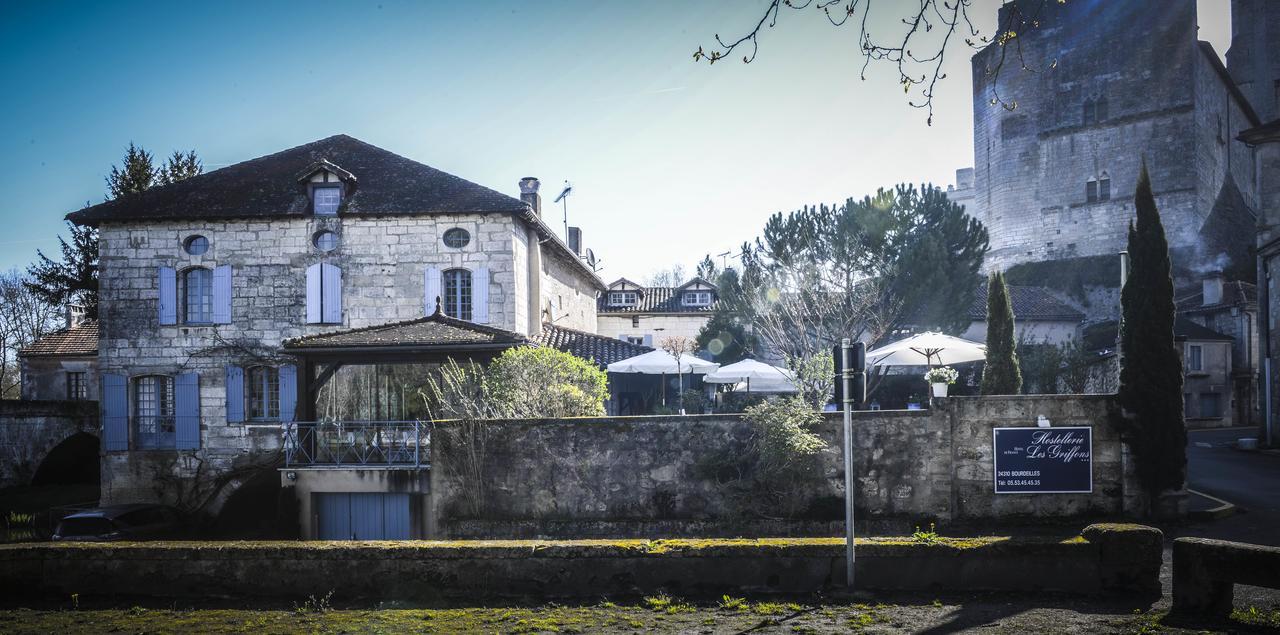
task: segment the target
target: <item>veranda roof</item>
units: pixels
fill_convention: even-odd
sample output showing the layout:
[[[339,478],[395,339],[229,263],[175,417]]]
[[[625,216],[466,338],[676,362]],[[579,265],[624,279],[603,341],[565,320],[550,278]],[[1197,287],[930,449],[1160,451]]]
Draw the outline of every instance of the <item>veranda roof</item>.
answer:
[[[968,340],[935,332],[926,332],[909,337],[868,352],[866,355],[869,366],[927,366],[946,365],[985,360],[985,346]]]

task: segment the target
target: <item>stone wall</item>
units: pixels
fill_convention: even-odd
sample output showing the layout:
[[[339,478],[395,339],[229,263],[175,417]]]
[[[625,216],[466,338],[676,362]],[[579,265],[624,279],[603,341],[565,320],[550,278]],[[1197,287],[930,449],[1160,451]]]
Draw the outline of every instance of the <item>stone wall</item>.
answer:
[[[86,401],[97,401],[99,390],[96,357],[48,356],[22,356],[20,360],[22,386],[21,391],[22,400],[63,400],[69,398],[68,385],[68,373],[75,372],[83,373]]]
[[[657,347],[664,337],[679,336],[695,339],[710,318],[710,313],[689,313],[687,314],[633,315],[618,316],[608,315],[599,317],[598,333],[606,337],[633,336],[641,337],[648,335],[652,337],[653,346]],[[633,326],[633,320],[639,317],[639,326]]]
[[[82,432],[98,436],[98,411],[96,401],[60,401],[0,400],[0,487],[4,487],[29,484],[40,464],[53,448],[75,434]]]
[[[442,536],[469,535],[505,535],[518,525],[520,535],[555,535],[558,526],[591,536],[594,522],[602,535],[621,529],[646,535],[646,525],[670,531],[674,521],[685,521],[704,535],[738,535],[756,519],[786,517],[811,522],[814,531],[824,531],[822,522],[842,519],[843,471],[840,449],[841,415],[829,414],[818,431],[828,445],[805,476],[777,487],[776,502],[761,504],[759,491],[744,489],[731,473],[715,469],[717,460],[746,451],[753,429],[737,415],[602,418],[552,421],[498,421],[489,433],[491,458],[484,466],[484,512],[467,511],[451,449],[433,441],[431,494]],[[1026,396],[935,400],[934,410],[859,412],[855,414],[856,511],[861,520],[913,523],[1051,518],[1121,516],[1135,509],[1141,494],[1126,471],[1126,452],[1108,418],[1112,396]],[[1055,424],[1093,427],[1093,494],[994,495],[993,491],[992,428],[999,426],[1033,426],[1041,414]]]

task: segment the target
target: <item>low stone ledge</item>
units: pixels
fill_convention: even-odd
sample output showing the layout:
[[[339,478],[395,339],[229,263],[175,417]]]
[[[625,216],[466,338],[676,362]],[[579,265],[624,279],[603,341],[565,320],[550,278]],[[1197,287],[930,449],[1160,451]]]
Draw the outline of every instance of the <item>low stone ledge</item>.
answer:
[[[1173,611],[1177,613],[1221,617],[1227,617],[1232,611],[1234,584],[1243,584],[1280,589],[1280,548],[1204,538],[1177,538],[1173,545]]]
[[[0,546],[0,591],[10,597],[51,596],[146,596],[172,598],[225,597],[295,599],[333,591],[339,599],[373,598],[421,601],[454,598],[591,598],[647,594],[662,590],[691,597],[715,597],[723,593],[812,593],[843,585],[844,544],[841,538],[775,538],[767,539],[519,541],[63,543]],[[858,589],[896,591],[1054,591],[1089,594],[1107,591],[1144,591],[1149,583],[1140,575],[1116,576],[1102,555],[1126,536],[1150,535],[1138,530],[1098,534],[1101,543],[1078,537],[1065,540],[1042,538],[942,538],[928,544],[907,538],[873,538],[858,541],[855,572]],[[1127,560],[1136,572],[1159,571],[1159,555],[1141,557]]]

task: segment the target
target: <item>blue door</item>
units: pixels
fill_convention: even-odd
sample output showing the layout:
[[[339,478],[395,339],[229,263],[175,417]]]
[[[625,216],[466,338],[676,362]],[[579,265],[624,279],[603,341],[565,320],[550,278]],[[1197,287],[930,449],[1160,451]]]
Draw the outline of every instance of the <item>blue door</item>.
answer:
[[[406,540],[410,538],[409,495],[404,493],[321,493],[316,495],[317,538],[324,540]]]

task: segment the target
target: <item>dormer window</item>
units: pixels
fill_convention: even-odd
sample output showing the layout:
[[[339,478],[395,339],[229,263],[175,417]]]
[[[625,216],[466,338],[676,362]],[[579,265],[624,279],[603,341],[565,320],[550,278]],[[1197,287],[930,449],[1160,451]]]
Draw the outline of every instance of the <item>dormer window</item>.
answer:
[[[313,206],[315,215],[336,215],[341,201],[341,196],[342,190],[340,186],[329,186],[318,186],[313,189]]]
[[[683,304],[687,306],[706,306],[712,304],[712,292],[703,290],[705,291],[688,291],[683,294]]]
[[[609,293],[608,304],[612,306],[632,306],[638,303],[638,294],[634,291],[613,291]]]

